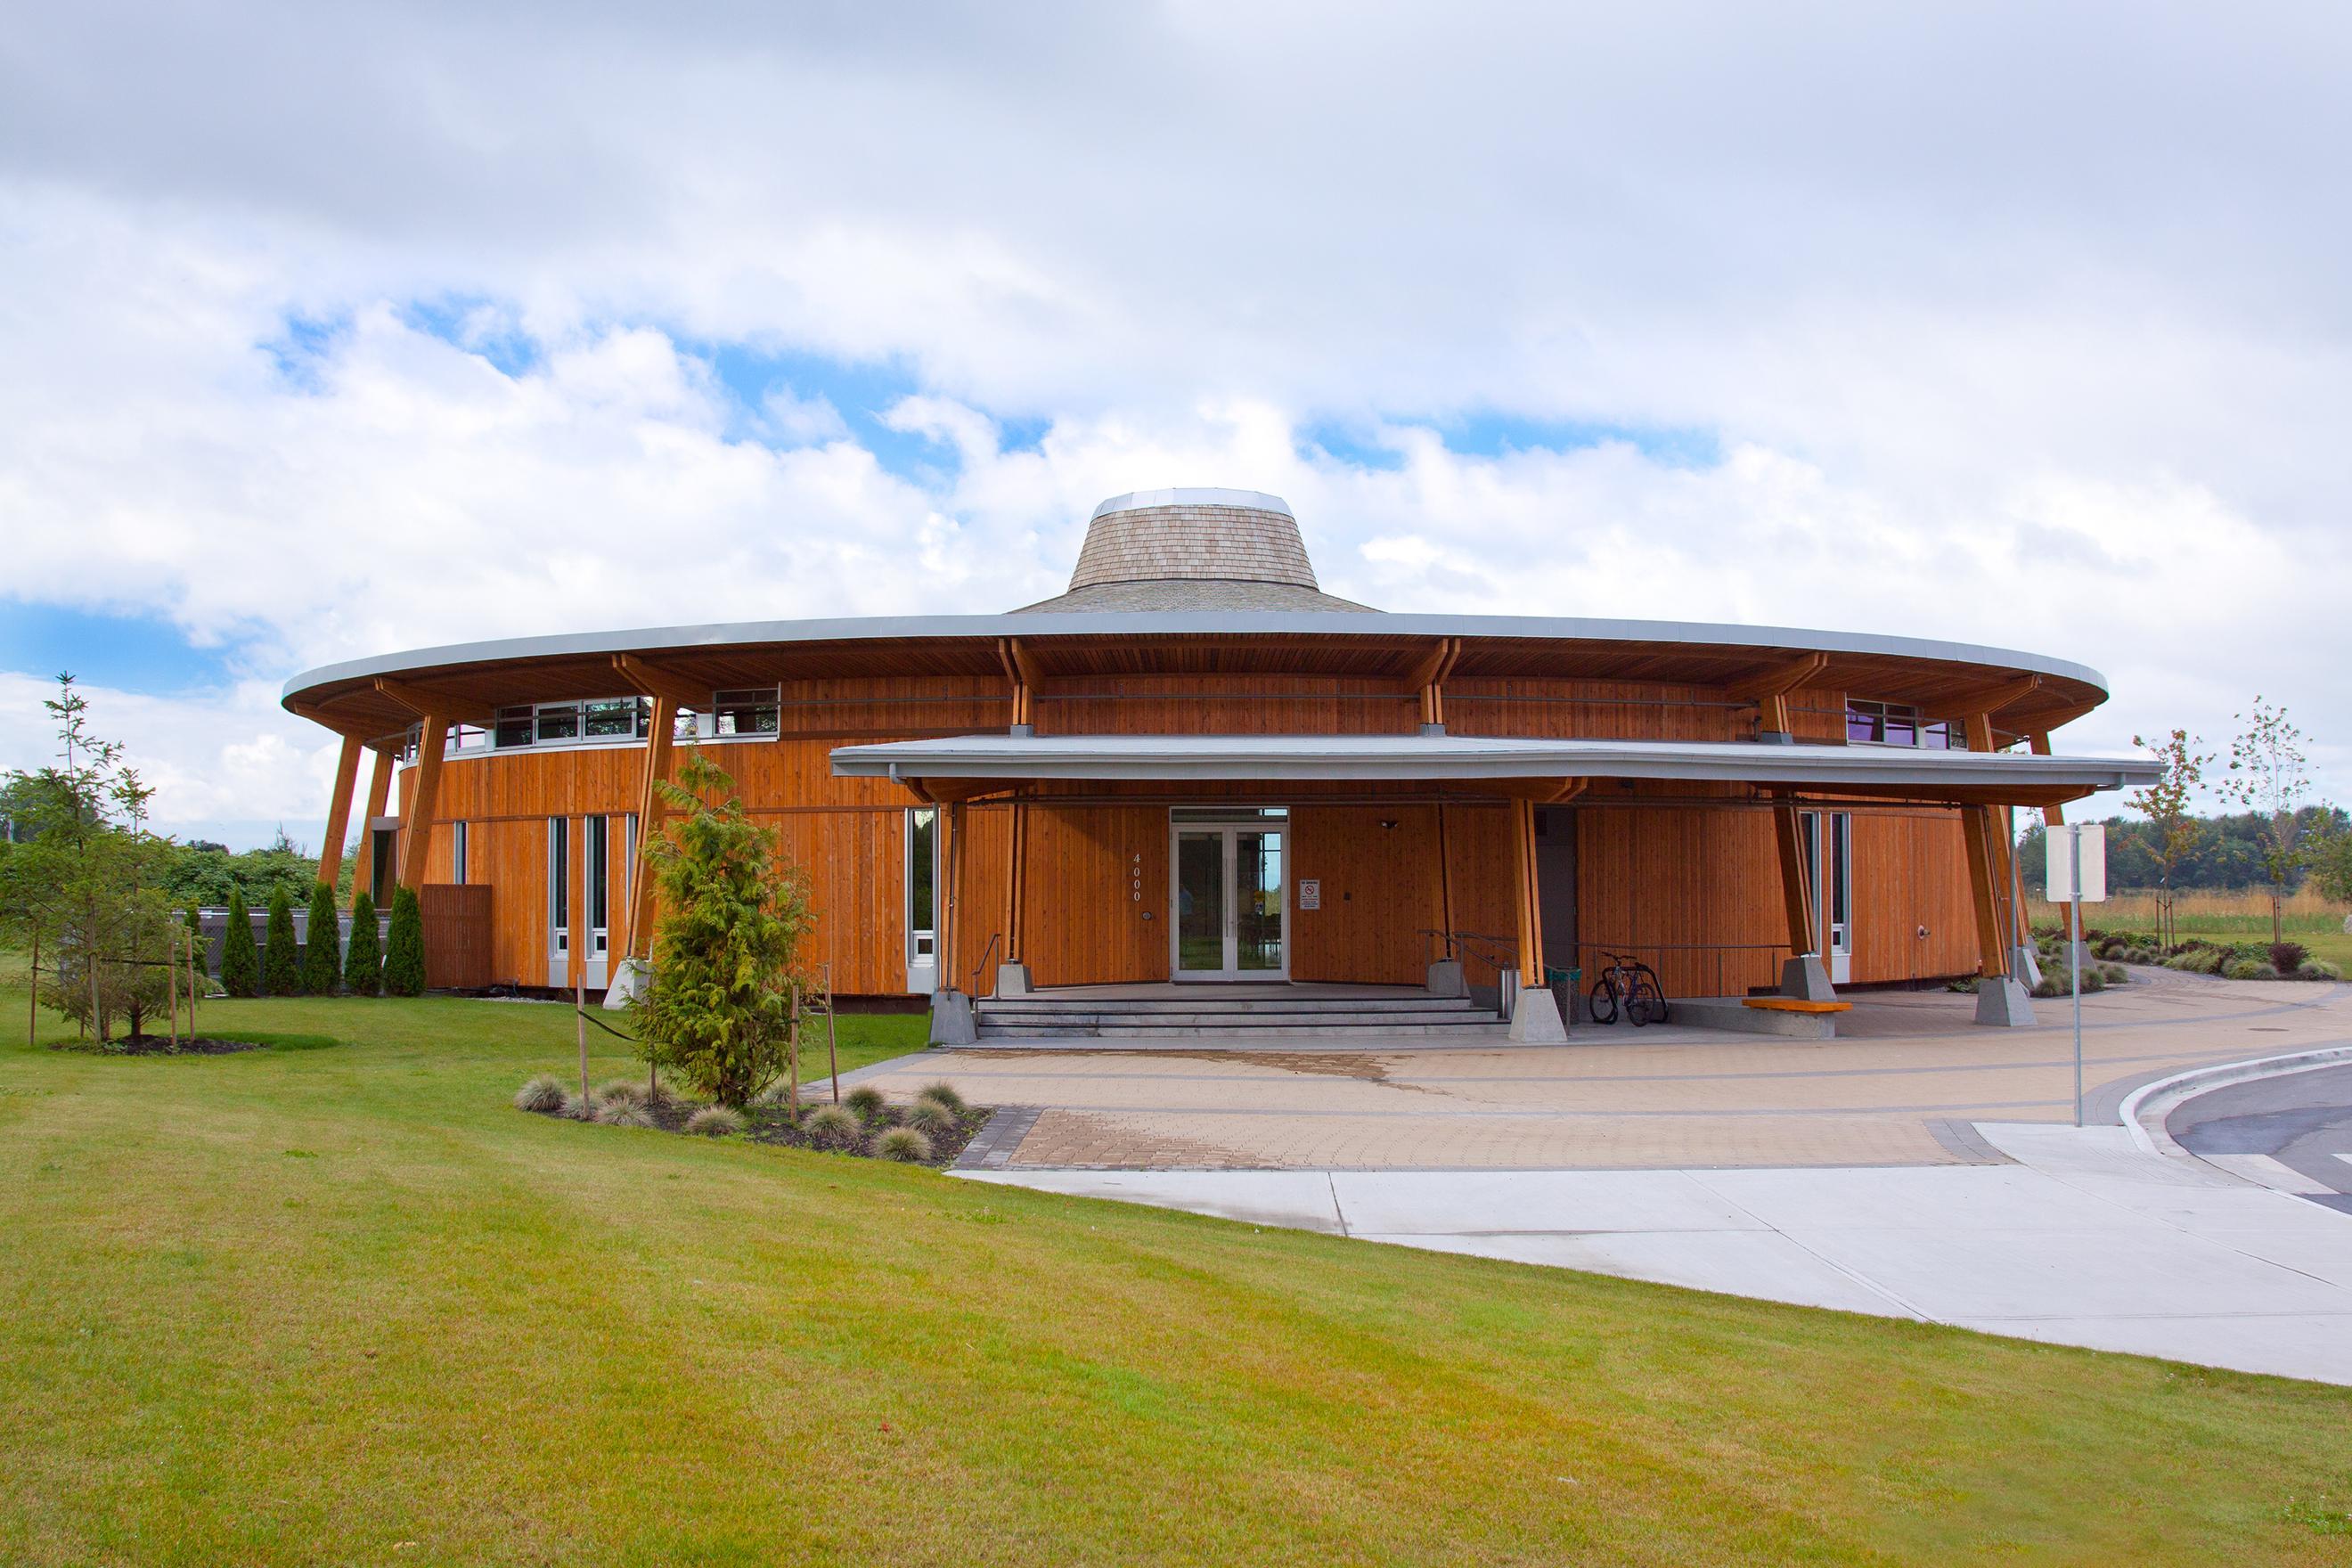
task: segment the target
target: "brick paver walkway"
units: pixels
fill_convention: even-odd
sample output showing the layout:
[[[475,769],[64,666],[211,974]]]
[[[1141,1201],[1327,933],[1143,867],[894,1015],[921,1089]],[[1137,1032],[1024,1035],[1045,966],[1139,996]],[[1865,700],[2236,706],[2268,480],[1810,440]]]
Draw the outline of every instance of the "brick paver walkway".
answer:
[[[1203,1048],[927,1052],[866,1078],[894,1095],[945,1077],[976,1104],[1033,1106],[1041,1111],[1006,1166],[1138,1169],[1524,1169],[1935,1164],[1997,1157],[1971,1147],[1966,1122],[2071,1121],[2072,1046],[2064,1003],[2039,1003],[2043,1026],[2029,1030],[1975,1029],[1968,996],[1921,993],[1864,997],[1852,1021],[1870,1037],[1815,1042],[1693,1031],[1646,1040],[1632,1030],[1581,1031],[1569,1047],[1349,1042],[1349,1048],[1235,1052]],[[2352,986],[2215,982],[2140,970],[2141,983],[2084,998],[2086,1084],[2111,1102],[2122,1087],[2194,1066],[2352,1039]]]

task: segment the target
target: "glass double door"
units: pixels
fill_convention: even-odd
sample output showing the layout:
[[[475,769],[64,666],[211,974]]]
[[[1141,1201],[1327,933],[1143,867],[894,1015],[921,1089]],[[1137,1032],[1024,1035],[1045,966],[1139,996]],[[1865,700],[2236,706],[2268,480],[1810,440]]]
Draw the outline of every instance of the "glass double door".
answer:
[[[1285,829],[1261,826],[1199,826],[1174,828],[1171,972],[1177,980],[1279,980],[1286,977]]]

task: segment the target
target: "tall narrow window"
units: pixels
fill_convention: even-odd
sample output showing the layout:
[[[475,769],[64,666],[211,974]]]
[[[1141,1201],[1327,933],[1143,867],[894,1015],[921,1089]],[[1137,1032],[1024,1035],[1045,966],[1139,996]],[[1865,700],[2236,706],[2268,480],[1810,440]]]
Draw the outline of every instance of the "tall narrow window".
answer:
[[[549,851],[550,925],[553,938],[552,952],[569,952],[571,898],[569,881],[570,858],[568,839],[569,819],[551,816],[548,820]]]
[[[468,879],[469,834],[467,822],[462,820],[453,823],[452,866],[452,882],[457,885],[466,885]]]
[[[587,833],[585,844],[585,893],[592,940],[592,953],[600,954],[604,952],[609,922],[608,835],[609,817],[593,815],[584,820]]]
[[[931,963],[936,951],[937,919],[935,875],[937,854],[937,813],[935,808],[916,808],[907,813],[908,858],[906,866],[908,953],[910,967]]]

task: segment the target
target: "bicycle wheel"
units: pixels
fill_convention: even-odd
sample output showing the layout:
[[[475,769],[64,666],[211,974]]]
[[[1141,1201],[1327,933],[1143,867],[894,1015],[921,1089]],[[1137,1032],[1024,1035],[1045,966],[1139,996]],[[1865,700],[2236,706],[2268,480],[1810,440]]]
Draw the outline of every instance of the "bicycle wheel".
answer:
[[[1588,1003],[1591,1022],[1601,1025],[1614,1024],[1617,1014],[1616,996],[1605,979],[1594,983],[1591,988]]]
[[[1627,1014],[1632,1022],[1638,1026],[1653,1023],[1664,1023],[1667,1016],[1667,1005],[1662,994],[1653,982],[1645,978],[1637,978],[1627,1005]]]

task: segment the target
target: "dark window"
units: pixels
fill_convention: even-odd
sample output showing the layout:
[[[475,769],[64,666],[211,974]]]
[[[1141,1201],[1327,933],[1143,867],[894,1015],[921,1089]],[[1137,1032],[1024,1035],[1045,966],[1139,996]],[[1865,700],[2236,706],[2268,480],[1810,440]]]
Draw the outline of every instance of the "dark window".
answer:
[[[609,819],[602,815],[585,818],[587,831],[585,872],[590,927],[593,932],[608,928],[608,843]]]
[[[495,733],[495,743],[499,748],[530,746],[534,741],[534,711],[529,705],[502,708],[499,710]]]
[[[646,728],[646,700],[642,698],[618,698],[590,701],[585,706],[584,735],[592,739],[643,737]]]
[[[536,737],[541,742],[578,740],[581,731],[581,712],[578,704],[544,705],[538,709],[536,718]]]
[[[780,704],[778,689],[720,690],[714,696],[715,734],[722,736],[779,733],[780,724]]]

